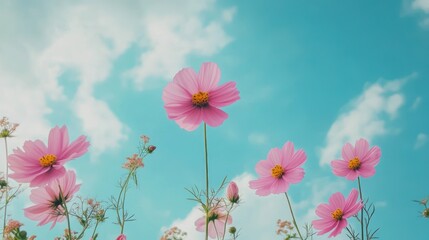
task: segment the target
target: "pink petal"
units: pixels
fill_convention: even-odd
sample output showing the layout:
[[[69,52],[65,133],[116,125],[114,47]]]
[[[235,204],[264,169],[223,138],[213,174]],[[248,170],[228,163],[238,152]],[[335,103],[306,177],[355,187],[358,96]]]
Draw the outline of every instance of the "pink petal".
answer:
[[[205,92],[209,92],[215,88],[220,80],[221,74],[220,70],[216,63],[208,62],[207,63],[203,63],[198,74],[198,76],[199,90]]]
[[[283,159],[282,160],[282,166],[287,167],[289,166],[294,154],[294,144],[291,142],[289,141],[285,143],[282,148],[282,155]],[[293,168],[292,166],[291,168]]]
[[[313,227],[318,230],[322,230],[319,232],[318,231],[318,235],[321,235],[332,230],[336,225],[337,223],[338,222],[331,217],[330,218],[324,219],[320,219],[312,221]]]
[[[271,162],[274,168],[275,165],[279,165],[283,167],[283,165],[281,165],[282,161],[282,153],[280,149],[276,148],[272,148],[269,152],[267,158],[267,160]]]
[[[63,168],[62,166],[57,169],[53,168],[49,171],[46,172],[46,173],[39,175],[33,179],[30,183],[30,187],[33,187],[40,186],[60,177],[64,175],[66,171],[64,167]]]
[[[71,143],[70,145],[63,147],[63,151],[59,156],[60,159],[56,162],[63,164],[69,160],[72,159],[77,158],[81,156],[87,152],[89,145],[90,145],[85,136],[79,136],[76,140]]]
[[[287,163],[285,167],[285,168],[290,169],[296,168],[297,167],[301,165],[305,162],[307,157],[305,152],[301,149],[297,151]]]
[[[202,117],[203,121],[207,123],[209,126],[216,127],[220,125],[224,122],[224,120],[228,118],[228,114],[221,110],[215,107],[209,106],[202,109]]]
[[[378,164],[381,156],[381,151],[379,147],[378,146],[374,146],[369,150],[362,160],[362,162],[364,162],[372,165],[375,166]]]
[[[337,176],[345,177],[350,171],[354,171],[348,168],[348,162],[347,162],[343,160],[333,160],[332,162],[331,160],[331,165],[333,173]]]
[[[316,215],[322,218],[332,219],[332,210],[330,206],[331,205],[325,204],[320,204],[316,209]]]
[[[338,221],[337,220],[337,224],[333,231],[329,236],[330,237],[334,237],[340,234],[342,231],[347,225],[347,220],[343,218],[342,220]]]
[[[197,128],[200,124],[202,122],[203,112],[202,114],[203,110],[202,108],[195,108],[190,112],[188,113],[186,117],[185,117],[181,120],[183,124],[181,126],[178,121],[176,121],[179,125],[180,127],[185,129],[186,130],[191,131]],[[192,130],[188,130],[191,129],[193,129]]]
[[[162,98],[165,104],[187,104],[191,103],[192,95],[193,93],[189,92],[189,90],[185,89],[175,82],[171,82],[164,88]]]
[[[194,124],[185,123],[184,120],[186,118],[183,118],[175,120],[178,125],[182,128],[188,131],[193,131],[198,128],[199,124],[196,125]]]
[[[283,178],[284,181],[288,183],[295,183],[293,184],[299,183],[303,179],[305,174],[304,169],[300,168],[295,168],[295,169],[287,171],[285,173],[282,178]]]
[[[264,160],[260,160],[256,165],[255,169],[258,174],[262,177],[271,176],[271,171],[273,167],[273,166],[270,161]]]
[[[282,179],[275,179],[273,183],[272,184],[270,189],[271,193],[276,194],[283,193],[287,192],[287,191],[289,187],[289,183],[288,183]]]
[[[352,171],[349,171],[345,177],[347,179],[353,181],[357,179],[359,175],[357,171],[353,170],[350,170]]]
[[[355,157],[354,154],[354,150],[353,146],[349,143],[346,143],[343,147],[342,152],[342,156],[344,160],[350,160],[354,158]]]
[[[362,176],[362,177],[366,178],[370,177],[374,175],[376,171],[374,167],[368,164],[364,164],[364,162],[359,169],[357,171],[358,175]]]
[[[47,152],[55,155],[58,157],[61,153],[64,148],[68,145],[69,141],[69,137],[68,132],[66,127],[64,126],[60,128],[57,126],[50,130],[48,141],[48,148]]]
[[[239,92],[236,87],[236,83],[234,82],[228,82],[224,84],[217,87],[209,93],[209,103],[211,106],[218,107],[222,107],[227,106],[231,104],[240,99]]]
[[[181,70],[174,76],[174,77],[173,81],[180,86],[185,90],[192,95],[193,94],[198,93],[198,92],[203,89],[199,89],[198,84],[197,76],[195,72],[192,68],[185,68]]]
[[[334,209],[338,209],[343,210],[345,204],[345,200],[343,195],[339,192],[336,193],[335,193],[329,198],[329,202],[332,206]]]
[[[364,139],[359,139],[355,144],[355,150],[354,155],[358,157],[358,158],[362,160],[365,156],[368,151],[369,147],[369,146],[368,142]]]

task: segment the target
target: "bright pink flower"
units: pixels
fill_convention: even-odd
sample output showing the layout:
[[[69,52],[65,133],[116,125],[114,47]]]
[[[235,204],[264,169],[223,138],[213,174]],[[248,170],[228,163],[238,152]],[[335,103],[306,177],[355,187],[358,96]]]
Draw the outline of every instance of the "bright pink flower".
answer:
[[[118,240],[126,240],[127,239],[126,235],[122,234],[121,234],[115,239]]]
[[[256,189],[256,194],[262,196],[266,196],[270,194],[277,194],[287,192],[290,184],[300,182],[304,176],[304,169],[300,167],[306,160],[306,153],[301,149],[295,152],[293,142],[286,142],[282,149],[274,148],[269,151],[267,158],[267,160],[262,160],[256,164],[256,172],[260,175],[259,179],[250,181],[249,184],[250,188]]]
[[[347,218],[356,215],[361,209],[363,205],[360,200],[357,202],[358,195],[358,191],[354,188],[350,193],[347,199],[339,192],[333,194],[330,198],[328,204],[320,204],[316,209],[316,213],[321,219],[312,221],[312,223],[315,229],[320,230],[317,235],[321,235],[333,230],[329,237],[334,237],[341,233],[342,229],[344,229],[347,225]]]
[[[238,203],[239,199],[239,190],[237,184],[233,181],[231,181],[228,187],[227,192],[227,196],[228,200],[232,203]]]
[[[225,211],[222,207],[217,207],[219,208],[213,209],[209,212],[209,216],[208,233],[209,237],[213,239],[216,238],[223,236],[225,229],[224,230],[225,223],[226,221],[228,225],[232,224],[232,219],[231,215],[228,215],[228,219],[227,220],[227,215]],[[201,232],[205,232],[206,215],[201,217],[195,221],[196,230]]]
[[[57,222],[62,222],[65,218],[64,208],[62,206],[63,204],[68,202],[72,199],[74,194],[79,190],[81,184],[76,184],[76,176],[74,171],[69,170],[61,177],[55,180],[48,183],[47,185],[33,189],[31,190],[30,199],[34,204],[33,206],[24,209],[24,213],[26,217],[30,219],[35,221],[39,221],[38,226],[44,225],[52,221],[51,230]],[[64,197],[62,200],[60,192]]]
[[[164,89],[162,98],[165,104],[164,106],[167,112],[169,118],[175,120],[180,127],[190,131],[195,130],[199,125],[203,121],[209,125],[215,127],[221,125],[228,116],[225,112],[218,108],[232,104],[239,99],[239,92],[236,88],[236,82],[228,82],[217,87],[221,74],[219,67],[214,63],[203,63],[198,74],[192,68],[185,68],[178,72],[170,83]]]
[[[89,144],[86,140],[86,136],[80,136],[69,145],[69,136],[66,126],[52,128],[50,132],[47,147],[41,140],[31,141],[25,141],[22,151],[20,148],[15,149],[13,154],[9,156],[8,160],[10,169],[15,172],[9,176],[18,182],[25,183],[29,182],[31,187],[43,185],[51,181],[64,175],[66,171],[63,165],[68,161],[81,156],[87,152]]]
[[[373,176],[375,173],[375,167],[379,162],[381,155],[381,151],[379,147],[375,146],[370,149],[368,142],[364,139],[359,139],[356,143],[354,148],[350,143],[347,143],[343,146],[342,153],[343,160],[333,160],[331,163],[332,168],[335,175],[344,177],[349,180],[355,180],[358,176],[367,177]]]

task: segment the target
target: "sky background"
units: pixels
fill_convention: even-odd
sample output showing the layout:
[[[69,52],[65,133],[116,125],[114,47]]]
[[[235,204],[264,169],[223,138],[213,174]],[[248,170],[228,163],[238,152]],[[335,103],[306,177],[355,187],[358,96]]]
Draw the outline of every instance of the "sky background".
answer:
[[[383,151],[376,175],[362,181],[363,192],[377,208],[372,227],[379,228],[380,239],[427,239],[428,220],[420,216],[421,206],[413,202],[429,195],[427,176],[429,148],[429,0],[360,1],[344,0],[310,0],[236,1],[216,0],[148,1],[22,1],[0,0],[0,115],[21,124],[10,142],[11,148],[20,147],[26,139],[47,139],[50,127],[67,124],[72,140],[82,134],[88,136],[91,146],[88,154],[66,165],[75,170],[82,185],[78,195],[104,200],[118,193],[117,183],[127,172],[120,167],[126,158],[136,151],[140,134],[150,135],[152,144],[157,146],[156,152],[145,159],[145,167],[139,171],[139,187],[130,190],[127,201],[128,210],[134,213],[137,221],[126,224],[125,231],[129,239],[158,239],[166,228],[175,225],[188,232],[190,240],[203,239],[194,229],[193,222],[202,215],[184,188],[195,185],[204,188],[203,128],[188,133],[167,117],[161,97],[163,89],[180,69],[192,66],[197,72],[202,62],[217,62],[222,72],[221,82],[236,81],[242,99],[224,109],[230,116],[220,127],[208,129],[211,186],[217,186],[225,176],[239,184],[243,202],[233,214],[234,226],[242,230],[240,239],[263,240],[280,238],[275,235],[277,219],[291,219],[284,195],[260,197],[248,188],[248,180],[256,179],[255,164],[264,158],[272,147],[281,147],[287,141],[294,141],[296,148],[304,149],[308,157],[304,167],[306,175],[302,182],[290,187],[289,193],[300,225],[315,219],[314,208],[338,190],[347,195],[356,183],[332,175],[329,162],[339,157],[343,144],[363,137]],[[63,232],[65,222],[50,231],[48,225],[36,228],[37,223],[23,217],[23,207],[31,205],[26,190],[13,204],[10,210],[12,217],[23,222],[27,231],[38,235],[40,239],[52,239]],[[120,233],[111,216],[100,228],[100,239],[113,239]],[[4,148],[0,148],[0,166],[5,167]]]

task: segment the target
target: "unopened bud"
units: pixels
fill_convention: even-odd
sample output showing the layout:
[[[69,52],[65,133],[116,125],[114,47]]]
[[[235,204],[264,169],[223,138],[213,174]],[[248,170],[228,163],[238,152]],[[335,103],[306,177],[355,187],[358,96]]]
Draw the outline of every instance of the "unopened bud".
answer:
[[[422,217],[429,218],[429,208],[425,208],[427,209],[423,210],[422,215],[424,216]]]
[[[236,228],[234,227],[230,227],[229,229],[229,233],[234,234],[236,233]]]
[[[156,146],[150,145],[147,149],[148,153],[152,153],[156,148]]]

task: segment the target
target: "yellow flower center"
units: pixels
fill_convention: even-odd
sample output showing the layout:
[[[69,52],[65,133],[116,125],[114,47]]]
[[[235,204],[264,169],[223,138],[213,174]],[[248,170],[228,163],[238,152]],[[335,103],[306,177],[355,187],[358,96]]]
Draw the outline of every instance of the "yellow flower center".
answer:
[[[335,211],[331,213],[333,219],[338,220],[338,221],[342,219],[343,215],[343,213],[341,209],[336,209]]]
[[[284,170],[282,166],[277,164],[278,165],[275,165],[272,169],[272,173],[271,175],[275,178],[281,178],[284,174]]]
[[[43,167],[48,167],[52,166],[55,162],[57,158],[55,155],[51,154],[47,154],[45,155],[39,159],[40,165]]]
[[[361,164],[361,162],[358,157],[356,157],[354,158],[349,161],[348,168],[351,170],[356,170],[360,168]]]
[[[209,98],[209,94],[206,92],[198,92],[192,96],[192,104],[197,107],[204,107],[208,105]]]

